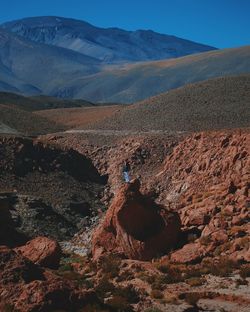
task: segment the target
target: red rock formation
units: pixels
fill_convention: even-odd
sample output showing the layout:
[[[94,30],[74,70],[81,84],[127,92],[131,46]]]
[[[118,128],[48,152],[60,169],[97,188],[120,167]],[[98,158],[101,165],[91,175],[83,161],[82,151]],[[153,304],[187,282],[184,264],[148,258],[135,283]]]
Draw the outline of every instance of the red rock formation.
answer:
[[[184,263],[186,264],[191,263],[195,263],[200,261],[207,253],[207,252],[206,248],[198,243],[192,243],[185,245],[182,249],[178,250],[171,254],[171,261],[179,263]]]
[[[82,288],[80,289],[70,280],[63,279],[52,272],[43,269],[26,258],[12,250],[4,246],[0,246],[0,307],[1,311],[10,310],[22,312],[46,311],[63,310],[72,310],[76,311],[79,307],[83,307],[87,303],[96,300],[95,294]]]
[[[30,241],[25,245],[15,249],[16,251],[21,253],[22,255],[30,260],[35,263],[40,265],[44,267],[53,268],[57,268],[59,264],[61,256],[61,249],[58,243],[54,240],[44,237],[38,237]]]
[[[94,259],[98,259],[104,252],[117,252],[122,254],[131,259],[148,260],[167,252],[174,247],[177,242],[181,224],[177,213],[167,212],[163,207],[158,205],[151,199],[145,196],[140,193],[140,183],[137,179],[130,184],[123,186],[114,199],[103,221],[99,227],[94,233],[92,242],[93,246],[92,251]]]

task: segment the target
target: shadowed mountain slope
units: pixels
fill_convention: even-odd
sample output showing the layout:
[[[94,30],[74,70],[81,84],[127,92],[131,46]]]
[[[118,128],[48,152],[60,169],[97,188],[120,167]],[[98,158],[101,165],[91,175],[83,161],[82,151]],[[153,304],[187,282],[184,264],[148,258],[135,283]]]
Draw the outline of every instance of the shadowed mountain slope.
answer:
[[[93,129],[128,130],[141,130],[148,131],[152,130],[187,131],[192,131],[227,128],[250,127],[250,108],[249,104],[250,94],[250,74],[230,77],[220,78],[213,79],[198,83],[192,84],[164,93],[128,107],[103,121],[92,126]]]

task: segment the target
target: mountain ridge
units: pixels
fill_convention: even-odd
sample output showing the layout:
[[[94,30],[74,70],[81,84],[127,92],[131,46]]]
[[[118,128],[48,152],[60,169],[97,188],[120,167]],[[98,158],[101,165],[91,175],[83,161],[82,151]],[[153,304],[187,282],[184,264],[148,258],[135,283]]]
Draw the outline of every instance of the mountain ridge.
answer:
[[[18,34],[29,40],[67,48],[96,58],[105,63],[113,63],[128,62],[143,61],[172,58],[216,49],[210,46],[194,42],[174,36],[162,34],[149,30],[142,30],[128,31],[115,27],[105,28],[97,27],[87,22],[74,19],[64,18],[56,16],[43,16],[39,17],[30,17],[5,23],[0,26]]]
[[[14,92],[26,95],[45,95],[68,99],[83,99],[91,102],[108,103],[132,103],[182,86],[186,84],[205,80],[216,77],[244,74],[250,72],[250,46],[229,49],[215,50],[168,59],[136,61],[132,61],[128,63],[110,64],[109,60],[100,60],[97,55],[86,55],[71,49],[54,45],[50,42],[44,43],[39,42],[44,34],[41,28],[37,28],[35,32],[39,35],[36,42],[9,31],[12,26],[18,30],[27,31],[26,37],[34,36],[33,30],[28,31],[30,22],[32,26],[35,20],[38,26],[44,24],[43,18],[23,19],[28,25],[25,29],[20,21],[16,21],[5,24],[6,28],[0,28],[0,91]],[[51,25],[54,30],[55,23],[73,23],[80,24],[80,31],[83,26],[91,29],[89,36],[95,35],[96,27],[84,22],[72,19],[65,19],[54,17],[45,18],[47,25]],[[114,28],[100,30],[105,32],[111,30],[116,37],[121,32],[128,33],[135,34],[136,32],[129,32]],[[78,41],[80,34],[73,26],[71,32]],[[62,28],[67,38],[68,31],[62,24]],[[142,31],[145,37],[153,31]],[[46,41],[50,33],[49,31],[45,36]],[[52,30],[52,40],[56,39]],[[162,37],[166,35],[156,34]],[[161,45],[157,48],[162,49]],[[90,48],[89,53],[93,52]]]

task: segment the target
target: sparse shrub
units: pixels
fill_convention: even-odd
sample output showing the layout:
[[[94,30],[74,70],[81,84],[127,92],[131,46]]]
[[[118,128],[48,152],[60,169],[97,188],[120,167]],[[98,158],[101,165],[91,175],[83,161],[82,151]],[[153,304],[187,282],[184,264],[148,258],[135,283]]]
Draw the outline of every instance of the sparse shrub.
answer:
[[[193,202],[195,202],[203,198],[203,193],[197,193],[193,195]]]
[[[164,273],[164,277],[161,278],[163,283],[168,284],[172,283],[176,283],[183,282],[185,278],[185,274],[184,273],[186,269],[186,266],[173,264],[169,262],[170,263],[165,264],[159,263],[156,264],[156,268],[161,272]]]
[[[107,293],[113,293],[115,288],[115,287],[109,280],[107,276],[104,276],[98,283],[95,287],[95,291],[96,291],[98,297],[102,299],[104,299],[106,297]]]
[[[99,304],[95,303],[96,304],[89,304],[87,305],[82,309],[77,312],[109,312],[109,310],[107,309],[102,308]]]
[[[218,257],[219,255],[220,257],[221,253],[226,251],[230,249],[232,244],[231,242],[228,242],[224,244],[217,247],[214,252],[214,255]]]
[[[151,284],[152,289],[162,290],[166,287],[164,286],[169,283],[168,276],[167,274],[163,275],[156,275],[154,276],[154,280]]]
[[[115,311],[124,312],[132,311],[131,306],[127,301],[125,297],[121,296],[112,296],[112,297],[107,300],[106,299],[106,304],[113,309],[115,309]]]
[[[62,272],[73,271],[73,268],[71,264],[69,263],[61,265],[60,266],[58,269],[59,272]]]
[[[197,293],[187,293],[185,296],[185,301],[189,304],[193,306],[197,306],[197,304],[200,298],[200,295]]]
[[[73,264],[76,263],[84,265],[86,265],[86,259],[82,257],[79,257],[74,256],[70,257],[66,257],[62,258],[60,262],[59,271],[72,271],[73,269]]]
[[[202,262],[202,270],[204,273],[205,274],[210,274],[218,276],[225,277],[229,276],[237,267],[236,263],[226,257],[221,257],[217,262],[211,261],[212,260]]]
[[[161,310],[156,307],[151,307],[153,308],[148,308],[143,312],[162,312],[162,310]]]
[[[150,284],[153,284],[155,281],[155,275],[144,275],[144,279],[143,280]]]
[[[98,264],[101,269],[104,273],[108,274],[110,278],[113,278],[119,275],[119,269],[121,262],[121,258],[113,254],[109,254],[101,258]]]
[[[120,301],[129,304],[136,303],[139,301],[139,297],[137,292],[136,291],[133,286],[129,285],[125,287],[117,287],[112,283],[109,281],[107,276],[104,276],[99,282],[96,286],[95,289],[96,292],[98,297],[102,300],[112,295],[115,299],[116,296],[115,302],[117,302],[119,298],[123,298],[124,299]]]
[[[236,287],[238,287],[242,285],[248,285],[248,281],[244,279],[237,279],[235,283],[236,283]]]
[[[132,285],[129,285],[125,287],[116,287],[114,291],[114,294],[118,296],[122,296],[122,297],[126,298],[129,303],[137,303],[139,301],[139,297],[138,294]]]
[[[210,236],[203,236],[205,237],[201,237],[200,240],[199,240],[202,245],[207,246],[212,242]]]
[[[152,297],[150,298],[157,299],[162,299],[164,297],[163,293],[159,290],[153,289],[151,292],[150,296]]]
[[[14,310],[14,306],[8,303],[4,304],[3,308],[3,312],[13,312]]]
[[[71,270],[66,270],[61,272],[60,273],[59,275],[64,278],[68,280],[72,280],[73,281],[81,278],[83,276],[78,273]]]
[[[169,270],[168,265],[164,264],[159,264],[156,266],[159,271],[163,273],[168,273]]]
[[[166,284],[175,283],[179,283],[185,281],[185,277],[183,273],[176,267],[172,267],[174,268],[169,268],[169,270],[167,274],[165,275],[165,279],[164,279]]]
[[[206,191],[208,192],[204,192],[203,195],[203,197],[204,199],[214,195],[212,192]]]
[[[187,267],[185,271],[185,277],[186,279],[193,278],[197,278],[201,277],[204,273],[200,267]]]
[[[218,289],[225,289],[229,288],[229,285],[224,282],[220,282],[216,287]]]
[[[60,265],[58,269],[59,272],[71,271],[73,270],[71,258],[69,257],[65,258],[62,258],[60,262]]]
[[[165,285],[157,281],[155,282],[151,285],[152,290],[153,289],[156,290],[160,290],[160,291],[164,290],[165,287],[163,286]]]
[[[250,265],[248,264],[241,266],[239,272],[241,278],[244,279],[248,277],[250,277]]]
[[[242,237],[238,242],[238,243],[241,248],[249,248],[250,246],[250,240],[248,236],[244,236],[246,237]]]
[[[120,273],[118,277],[117,275],[116,282],[119,282],[131,280],[134,278],[134,274],[131,272],[125,271],[121,273]]]
[[[231,236],[243,237],[246,236],[247,232],[246,233],[245,225],[240,225],[242,226],[234,226],[230,229],[229,234]]]
[[[204,278],[200,278],[194,277],[189,279],[185,282],[192,287],[195,287],[200,286],[204,284],[206,280]]]
[[[168,295],[164,297],[164,302],[167,304],[175,304],[175,305],[179,303],[178,298],[174,295],[168,294]]]
[[[63,278],[67,280],[69,280],[74,281],[77,286],[81,287],[83,286],[88,289],[93,288],[94,286],[93,282],[89,279],[88,279],[83,275],[80,274],[76,272],[71,270],[72,271],[62,271],[57,273]]]

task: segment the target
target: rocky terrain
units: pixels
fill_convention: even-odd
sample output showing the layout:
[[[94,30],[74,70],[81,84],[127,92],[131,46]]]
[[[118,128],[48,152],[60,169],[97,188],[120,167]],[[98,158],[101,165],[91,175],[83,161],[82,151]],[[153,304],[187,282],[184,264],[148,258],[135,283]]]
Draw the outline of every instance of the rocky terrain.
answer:
[[[100,200],[106,178],[100,176],[90,160],[76,152],[72,150],[62,150],[47,146],[38,142],[23,138],[3,137],[0,140],[0,167],[1,171],[0,180],[0,187],[2,191],[9,192],[9,199],[13,204],[11,212],[12,218],[16,228],[23,234],[31,238],[40,235],[56,238],[62,240],[71,237],[80,229],[88,223],[88,218],[99,213],[97,211],[104,208]]]
[[[42,142],[46,141],[49,145],[71,147],[90,158],[100,174],[108,176],[103,202],[108,209],[106,213],[100,212],[97,219],[88,227],[79,231],[68,243],[62,245],[65,252],[74,252],[76,256],[67,256],[62,262],[67,274],[75,275],[75,281],[84,278],[91,289],[96,291],[100,302],[96,307],[97,311],[105,310],[102,304],[107,305],[106,309],[126,311],[165,311],[190,311],[187,309],[211,311],[235,311],[239,310],[248,311],[250,302],[249,293],[250,232],[249,225],[250,214],[249,203],[249,148],[250,144],[249,129],[236,129],[167,136],[166,134],[144,133],[122,136],[102,134],[66,134],[58,136],[49,135],[39,138]],[[124,159],[131,163],[131,178],[139,177],[141,184],[136,180],[128,185],[122,185],[121,168]],[[130,291],[124,289],[129,286]]]

